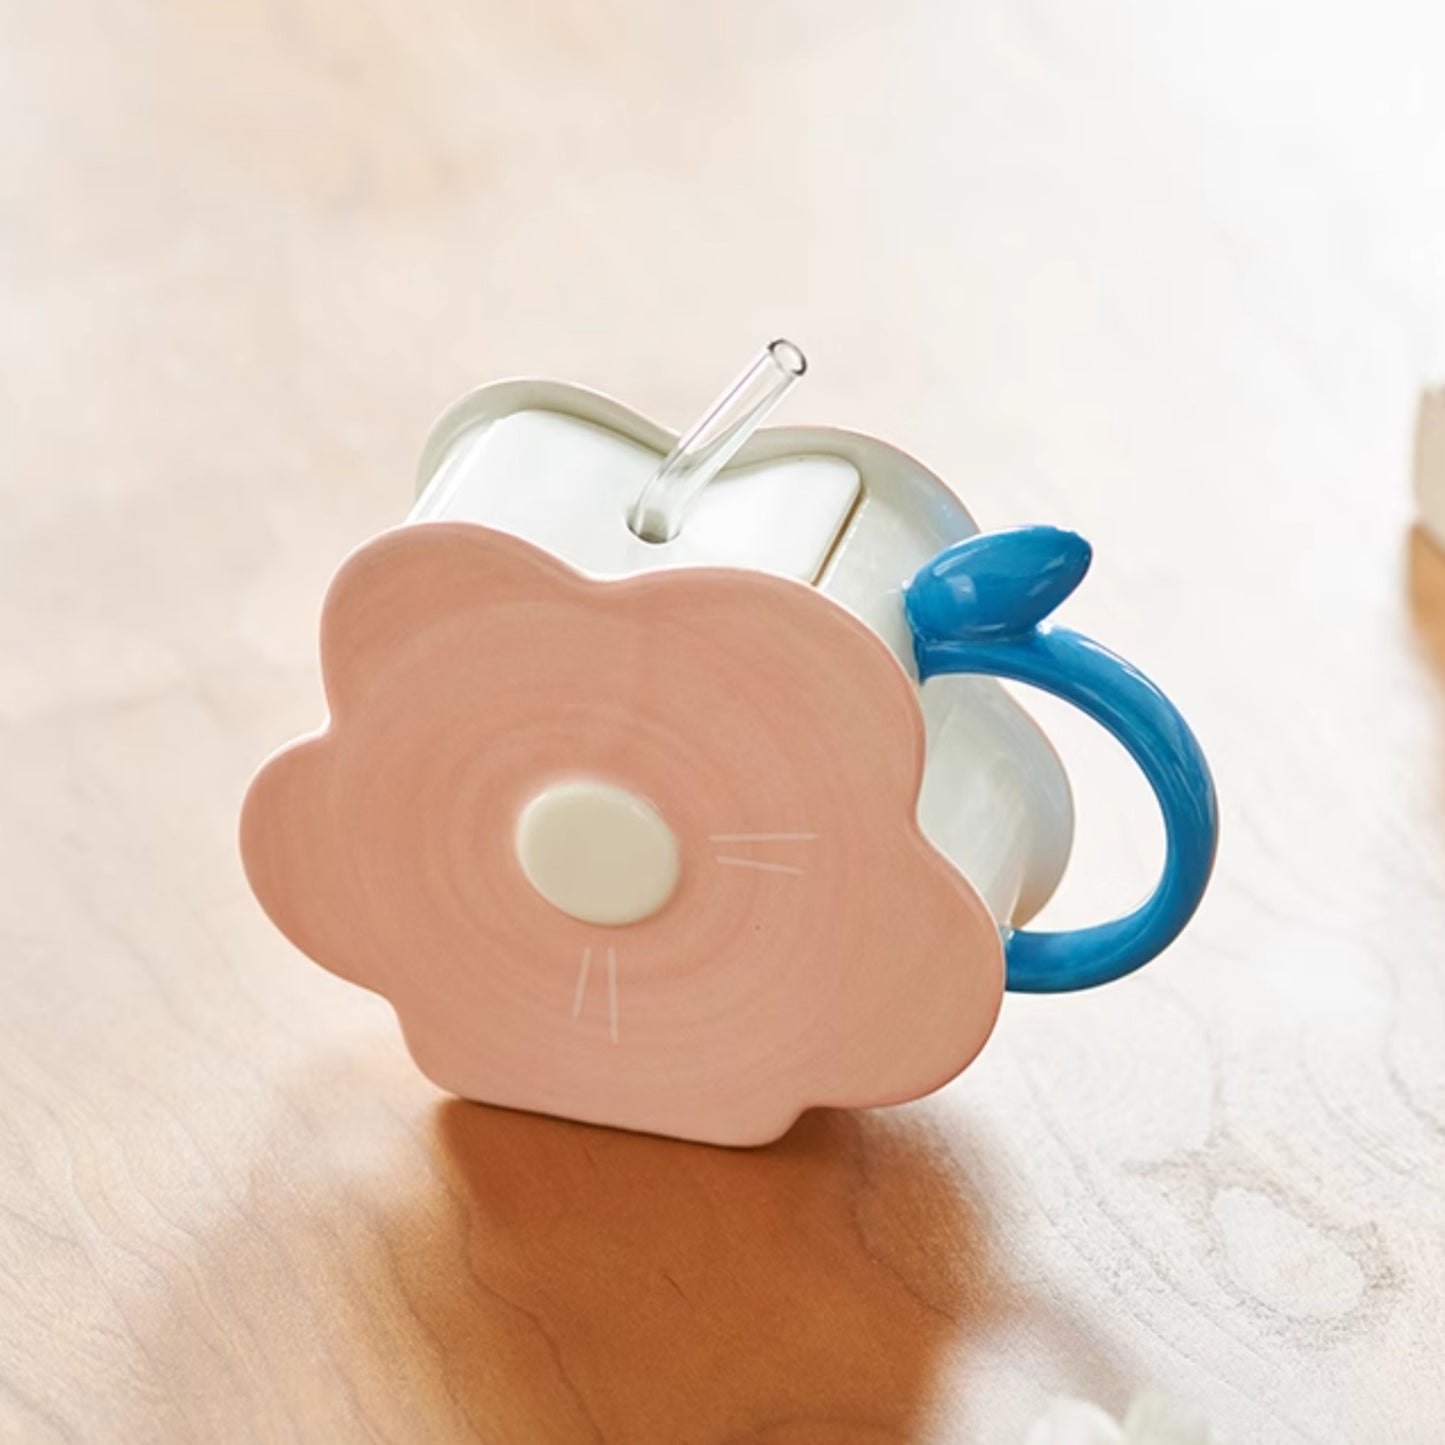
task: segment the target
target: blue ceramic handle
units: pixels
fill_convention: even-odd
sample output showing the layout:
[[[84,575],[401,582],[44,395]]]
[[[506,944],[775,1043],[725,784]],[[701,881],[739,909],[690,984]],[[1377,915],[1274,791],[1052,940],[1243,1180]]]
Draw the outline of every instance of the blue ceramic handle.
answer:
[[[1209,767],[1189,726],[1160,690],[1133,666],[1087,637],[1042,621],[1080,583],[1092,557],[1088,543],[1075,534],[1043,526],[975,536],[944,551],[916,574],[904,593],[920,680],[944,673],[986,674],[1033,685],[1075,704],[1119,739],[1141,768],[1157,796],[1165,824],[1166,854],[1162,876],[1153,894],[1134,913],[1093,927],[1059,932],[1006,931],[1007,988],[1018,992],[1053,992],[1087,988],[1119,978],[1151,960],[1179,934],[1198,906],[1212,870],[1218,831],[1217,803]]]

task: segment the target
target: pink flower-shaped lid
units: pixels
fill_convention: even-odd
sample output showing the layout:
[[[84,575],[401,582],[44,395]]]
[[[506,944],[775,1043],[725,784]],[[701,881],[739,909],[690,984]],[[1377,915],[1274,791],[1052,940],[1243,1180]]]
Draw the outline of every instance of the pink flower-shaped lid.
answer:
[[[987,1039],[1003,995],[999,932],[975,890],[922,836],[915,818],[925,737],[913,684],[881,641],[846,610],[799,582],[733,569],[677,569],[616,581],[593,581],[522,540],[468,523],[435,523],[389,532],[362,547],[341,567],[323,606],[321,652],[330,723],[269,759],[252,782],[242,816],[242,853],[253,890],[279,928],[317,963],[390,999],[418,1064],[439,1086],[471,1099],[706,1141],[747,1145],[778,1137],[807,1106],[888,1104],[923,1095],[962,1070]],[[554,888],[527,829],[574,818],[573,794],[621,807],[622,832],[589,834]],[[634,862],[658,886],[619,923],[568,899],[578,872],[623,881]]]

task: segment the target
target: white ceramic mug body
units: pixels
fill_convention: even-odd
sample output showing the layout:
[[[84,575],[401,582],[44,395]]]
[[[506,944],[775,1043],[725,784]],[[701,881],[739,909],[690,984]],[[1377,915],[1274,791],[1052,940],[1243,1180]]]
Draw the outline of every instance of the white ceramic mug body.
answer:
[[[458,400],[436,423],[423,450],[411,523],[471,520],[523,537],[597,578],[682,566],[732,564],[790,576],[809,583],[860,618],[886,643],[911,678],[918,680],[901,596],[905,581],[941,550],[978,532],[975,521],[942,481],[909,456],[873,438],[825,427],[760,430],[708,488],[677,540],[653,545],[634,536],[626,522],[629,505],[677,438],[608,397],[554,381],[516,380],[487,385]],[[1062,877],[1073,835],[1073,808],[1066,772],[1045,735],[998,683],[985,677],[939,675],[918,690],[929,743],[917,818],[927,837],[971,880],[1000,924],[1022,925],[1044,905]]]

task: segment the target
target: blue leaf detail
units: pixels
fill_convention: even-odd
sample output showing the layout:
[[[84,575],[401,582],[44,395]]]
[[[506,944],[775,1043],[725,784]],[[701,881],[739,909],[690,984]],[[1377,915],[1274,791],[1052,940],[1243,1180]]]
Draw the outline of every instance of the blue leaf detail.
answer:
[[[919,639],[984,641],[1023,636],[1069,597],[1087,572],[1093,554],[1089,543],[1073,532],[1044,525],[975,535],[947,549],[919,570],[905,590],[906,615]]]

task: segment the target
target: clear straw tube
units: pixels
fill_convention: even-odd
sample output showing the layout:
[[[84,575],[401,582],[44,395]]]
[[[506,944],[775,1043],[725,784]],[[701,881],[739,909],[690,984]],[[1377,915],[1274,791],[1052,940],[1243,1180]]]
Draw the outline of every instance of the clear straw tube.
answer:
[[[720,472],[807,370],[807,361],[801,350],[788,340],[778,339],[770,343],[700,419],[682,437],[635,500],[628,519],[632,531],[642,539],[656,543],[670,541],[677,535],[690,508],[706,485]]]

